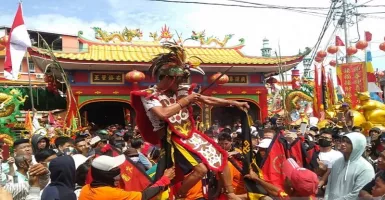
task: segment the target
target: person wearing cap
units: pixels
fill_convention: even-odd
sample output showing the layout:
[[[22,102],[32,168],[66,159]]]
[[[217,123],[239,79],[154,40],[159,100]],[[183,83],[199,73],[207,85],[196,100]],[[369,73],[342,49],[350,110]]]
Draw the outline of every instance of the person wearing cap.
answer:
[[[366,142],[365,136],[361,133],[356,132],[352,132],[347,134],[343,136],[340,150],[344,157],[338,159],[334,162],[328,179],[328,183],[326,187],[325,198],[326,200],[343,199],[357,199],[360,191],[363,187],[373,179],[375,174],[373,168],[369,162],[365,160],[362,156],[365,150]]]
[[[160,193],[169,185],[171,180],[175,177],[175,170],[172,168],[165,170],[164,175],[156,182],[144,190],[140,192],[132,191],[126,191],[116,187],[119,185],[120,177],[120,170],[119,166],[123,164],[126,159],[125,155],[121,155],[116,157],[101,155],[93,160],[91,166],[91,172],[93,180],[90,184],[85,185],[82,189],[80,193],[79,200],[104,200],[108,199],[115,200],[113,199],[120,200],[128,199],[133,200],[148,200],[154,197]]]
[[[269,196],[274,197],[279,197],[285,199],[294,198],[301,198],[316,199],[315,196],[317,192],[318,184],[318,179],[317,175],[313,172],[309,170],[304,168],[300,168],[298,164],[291,158],[290,158],[284,162],[281,169],[283,174],[285,175],[285,179],[284,188],[282,189],[262,179],[252,170],[244,177],[254,181],[259,184],[268,192]]]
[[[74,192],[76,195],[78,199],[82,188],[82,187],[86,185],[86,179],[88,171],[91,166],[91,162],[90,162],[94,156],[85,157],[84,155],[80,154],[76,154],[71,157],[74,159],[76,172],[75,183],[76,183]]]

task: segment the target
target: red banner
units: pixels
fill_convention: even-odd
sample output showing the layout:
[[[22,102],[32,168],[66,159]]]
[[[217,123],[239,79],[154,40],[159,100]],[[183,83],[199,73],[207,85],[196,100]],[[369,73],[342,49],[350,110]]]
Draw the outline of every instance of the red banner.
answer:
[[[338,76],[341,80],[341,84],[345,92],[345,97],[344,97],[346,102],[350,102],[352,108],[354,108],[359,102],[356,92],[363,92],[367,91],[367,74],[366,70],[365,63],[361,62],[362,63],[351,63],[343,64],[339,65],[337,72]]]

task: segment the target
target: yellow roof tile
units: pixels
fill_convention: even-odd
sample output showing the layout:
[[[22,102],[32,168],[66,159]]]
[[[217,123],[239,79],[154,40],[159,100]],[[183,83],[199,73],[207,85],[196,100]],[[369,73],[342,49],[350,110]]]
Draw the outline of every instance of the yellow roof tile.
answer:
[[[149,62],[158,54],[166,51],[160,46],[127,45],[115,45],[93,44],[89,46],[87,51],[77,53],[59,52],[54,53],[57,58],[82,61],[96,61],[119,62]],[[229,64],[262,65],[277,64],[278,62],[276,58],[253,57],[243,55],[240,51],[235,48],[214,48],[192,47],[185,47],[188,56],[196,56],[203,60],[203,64]],[[283,63],[297,60],[301,58],[301,56],[292,56],[290,57],[284,57],[281,59]],[[33,48],[33,51],[43,54],[48,54],[46,49]]]

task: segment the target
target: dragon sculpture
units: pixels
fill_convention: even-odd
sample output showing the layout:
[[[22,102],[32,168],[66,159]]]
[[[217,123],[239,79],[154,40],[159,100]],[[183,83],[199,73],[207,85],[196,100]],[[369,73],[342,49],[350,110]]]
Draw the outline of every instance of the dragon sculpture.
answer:
[[[5,124],[16,121],[16,117],[17,115],[21,115],[19,108],[20,105],[24,105],[25,100],[28,96],[27,95],[23,96],[22,92],[20,90],[16,89],[7,89],[2,92],[0,92],[0,127],[4,127]]]
[[[164,28],[163,26],[161,30],[161,34],[159,37],[157,32],[154,32],[150,33],[150,38],[153,38],[154,42],[158,42],[162,40],[163,39],[168,40],[172,38],[173,38],[173,33],[172,35],[169,29],[170,28],[165,25],[164,24]]]
[[[143,35],[140,29],[129,29],[126,27],[124,28],[122,32],[112,32],[108,33],[108,32],[103,30],[99,27],[92,27],[92,28],[95,32],[95,38],[104,42],[111,42],[115,43],[126,42],[133,42],[131,41],[135,38],[139,38],[140,39]]]
[[[214,36],[208,37],[206,39],[205,32],[206,31],[198,32],[192,31],[192,34],[191,39],[196,41],[200,41],[200,44],[203,45],[209,45],[213,43],[220,46],[220,47],[224,47],[231,38],[232,38],[233,34],[229,34],[225,36],[225,37],[221,42],[218,38],[212,37]]]

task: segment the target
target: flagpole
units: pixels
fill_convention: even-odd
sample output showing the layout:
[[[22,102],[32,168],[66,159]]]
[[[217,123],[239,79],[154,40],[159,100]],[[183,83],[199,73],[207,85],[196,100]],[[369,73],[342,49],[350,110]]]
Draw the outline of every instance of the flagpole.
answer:
[[[28,51],[26,54],[27,69],[28,73],[29,86],[30,94],[31,105],[33,113],[33,116],[35,116],[36,112],[34,106],[34,102],[32,88],[31,79],[31,75],[29,67],[29,62]]]

